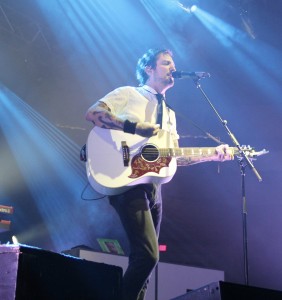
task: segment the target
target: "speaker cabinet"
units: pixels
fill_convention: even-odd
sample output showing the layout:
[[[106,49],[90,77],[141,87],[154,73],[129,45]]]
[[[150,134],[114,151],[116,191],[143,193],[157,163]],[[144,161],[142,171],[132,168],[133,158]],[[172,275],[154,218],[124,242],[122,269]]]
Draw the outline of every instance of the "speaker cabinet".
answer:
[[[198,289],[191,291],[181,296],[171,299],[172,300],[282,300],[282,291],[278,291],[267,289],[236,284],[227,282],[219,281],[202,287]]]
[[[114,300],[121,299],[122,268],[101,263],[92,262],[69,256],[27,246],[6,246],[0,245],[0,299],[7,300],[70,300]]]

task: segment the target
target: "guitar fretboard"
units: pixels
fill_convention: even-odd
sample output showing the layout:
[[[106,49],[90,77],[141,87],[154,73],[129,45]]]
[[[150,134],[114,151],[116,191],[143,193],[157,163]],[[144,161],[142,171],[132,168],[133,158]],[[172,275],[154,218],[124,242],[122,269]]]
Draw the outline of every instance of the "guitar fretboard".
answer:
[[[215,147],[185,147],[183,148],[165,148],[159,149],[160,156],[165,157],[196,157],[194,156],[206,157],[213,156],[215,153]]]

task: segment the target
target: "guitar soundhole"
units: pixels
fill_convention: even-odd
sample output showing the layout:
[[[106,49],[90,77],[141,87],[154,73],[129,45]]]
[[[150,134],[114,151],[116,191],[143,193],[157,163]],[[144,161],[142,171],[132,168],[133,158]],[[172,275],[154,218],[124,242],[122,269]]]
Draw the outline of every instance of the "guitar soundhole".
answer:
[[[145,160],[151,162],[156,161],[159,157],[159,152],[157,148],[153,145],[152,144],[148,144],[143,147],[141,151],[141,157]]]

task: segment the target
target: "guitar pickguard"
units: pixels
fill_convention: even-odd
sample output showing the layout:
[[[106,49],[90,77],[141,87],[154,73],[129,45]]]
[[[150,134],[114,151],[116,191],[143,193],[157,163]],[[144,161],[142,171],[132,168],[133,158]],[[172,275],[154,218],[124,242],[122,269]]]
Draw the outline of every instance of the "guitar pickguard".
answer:
[[[141,154],[137,154],[139,155],[134,156],[131,163],[131,167],[132,171],[131,175],[127,176],[130,178],[137,178],[147,173],[152,172],[159,174],[160,170],[165,167],[168,167],[170,162],[172,158],[170,157],[160,157],[155,161],[152,162],[144,160],[141,156]]]

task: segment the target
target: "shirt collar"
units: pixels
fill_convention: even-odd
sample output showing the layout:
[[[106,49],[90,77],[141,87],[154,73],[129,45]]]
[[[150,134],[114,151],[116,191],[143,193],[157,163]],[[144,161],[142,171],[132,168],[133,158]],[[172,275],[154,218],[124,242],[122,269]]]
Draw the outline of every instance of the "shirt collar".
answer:
[[[143,88],[147,91],[151,93],[156,95],[157,94],[159,93],[151,87],[147,85],[143,85],[142,88]],[[164,96],[165,98],[165,95]]]

